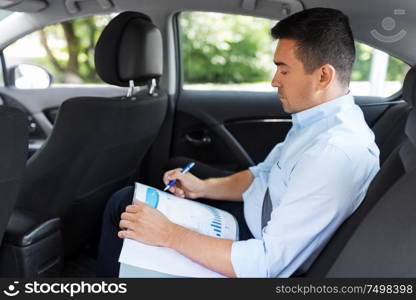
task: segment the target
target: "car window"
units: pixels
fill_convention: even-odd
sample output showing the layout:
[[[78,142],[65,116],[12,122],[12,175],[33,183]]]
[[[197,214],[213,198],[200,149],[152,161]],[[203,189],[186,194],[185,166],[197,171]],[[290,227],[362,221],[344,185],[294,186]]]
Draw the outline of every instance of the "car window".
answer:
[[[182,58],[182,79],[184,89],[256,91],[265,92],[275,91],[270,82],[274,72],[273,57],[276,43],[270,35],[270,30],[276,22],[268,19],[219,13],[195,12],[182,12],[179,17]],[[356,41],[356,59],[353,69],[350,88],[354,96],[378,96],[387,97],[400,90],[405,75],[409,67],[401,61],[383,52]]]
[[[179,17],[182,55],[183,83],[183,89],[245,90],[258,90],[273,91],[270,81],[273,70],[273,65],[272,61],[275,44],[268,32],[275,22],[268,19],[237,15],[199,12],[182,12]]]
[[[10,11],[2,10],[0,8],[0,22],[4,19],[12,13]]]
[[[406,74],[410,67],[405,63],[394,57],[380,50],[371,47],[363,43],[355,42],[356,52],[356,57],[352,72],[350,88],[353,95],[362,96],[376,96],[387,97],[394,94],[400,90]]]
[[[94,57],[94,47],[103,29],[111,19],[112,15],[105,15],[77,19],[60,23],[46,27],[27,35],[13,43],[4,49],[4,57],[7,68],[10,69],[14,66],[25,64],[37,65],[47,70],[53,76],[53,85],[58,86],[62,85],[97,84],[104,84],[95,72]],[[26,50],[31,48],[31,52]]]

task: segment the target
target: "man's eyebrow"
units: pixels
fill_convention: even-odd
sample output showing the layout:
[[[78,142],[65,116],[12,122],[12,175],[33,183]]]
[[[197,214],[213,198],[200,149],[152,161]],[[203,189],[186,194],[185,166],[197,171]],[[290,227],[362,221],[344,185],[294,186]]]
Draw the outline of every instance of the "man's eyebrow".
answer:
[[[286,63],[279,61],[274,61],[274,64],[277,66],[284,66],[289,67]]]

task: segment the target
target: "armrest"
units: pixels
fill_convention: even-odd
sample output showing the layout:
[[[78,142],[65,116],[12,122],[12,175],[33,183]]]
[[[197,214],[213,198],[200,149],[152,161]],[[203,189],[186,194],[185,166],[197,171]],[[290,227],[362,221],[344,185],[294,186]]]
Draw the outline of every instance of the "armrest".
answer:
[[[50,235],[60,230],[60,219],[58,218],[46,219],[28,211],[15,210],[12,214],[9,220],[4,238],[3,243],[8,243],[17,246],[23,247],[31,245]]]
[[[63,256],[62,241],[59,218],[53,218],[49,219],[39,216],[32,212],[20,210],[15,210],[9,220],[8,224],[0,250],[0,277],[55,277],[60,276],[63,265]]]

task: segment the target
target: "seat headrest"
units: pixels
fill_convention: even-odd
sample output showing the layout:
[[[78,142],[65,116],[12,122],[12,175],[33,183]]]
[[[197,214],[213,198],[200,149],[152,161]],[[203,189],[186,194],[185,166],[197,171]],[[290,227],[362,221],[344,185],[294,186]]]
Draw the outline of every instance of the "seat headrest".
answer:
[[[412,67],[407,73],[403,84],[403,97],[406,102],[413,107],[416,108],[416,67]]]
[[[103,31],[97,43],[95,50],[95,63],[96,71],[103,81],[113,85],[122,86],[129,86],[129,81],[133,80],[136,85],[142,85],[147,84],[153,78],[157,79],[162,76],[163,64],[163,54],[161,33],[148,16],[137,12],[123,12],[109,22]]]

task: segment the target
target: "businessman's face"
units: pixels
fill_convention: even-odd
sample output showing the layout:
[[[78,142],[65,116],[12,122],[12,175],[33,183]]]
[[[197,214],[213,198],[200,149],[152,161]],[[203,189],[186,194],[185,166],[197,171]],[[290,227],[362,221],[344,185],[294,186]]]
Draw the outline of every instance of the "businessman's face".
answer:
[[[280,39],[276,48],[274,58],[274,62],[276,66],[276,71],[272,81],[272,86],[278,88],[278,92],[284,111],[288,113],[296,113],[317,105],[316,100],[316,74],[313,73],[309,74],[305,73],[303,63],[297,58],[295,53],[297,45],[296,41],[287,39]]]

